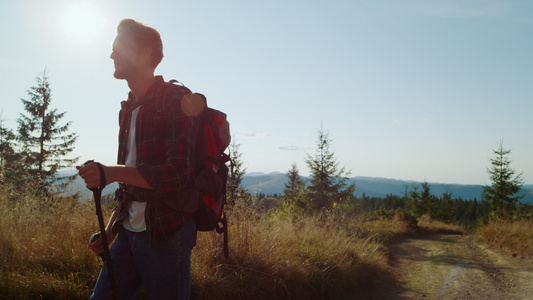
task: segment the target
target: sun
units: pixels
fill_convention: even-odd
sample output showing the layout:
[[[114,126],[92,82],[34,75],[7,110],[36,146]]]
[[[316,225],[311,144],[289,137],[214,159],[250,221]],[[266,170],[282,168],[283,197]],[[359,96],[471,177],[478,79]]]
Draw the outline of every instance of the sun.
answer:
[[[102,35],[104,27],[104,18],[102,14],[96,6],[86,1],[72,3],[66,7],[61,17],[61,23],[64,33],[71,39],[78,42],[92,42]]]

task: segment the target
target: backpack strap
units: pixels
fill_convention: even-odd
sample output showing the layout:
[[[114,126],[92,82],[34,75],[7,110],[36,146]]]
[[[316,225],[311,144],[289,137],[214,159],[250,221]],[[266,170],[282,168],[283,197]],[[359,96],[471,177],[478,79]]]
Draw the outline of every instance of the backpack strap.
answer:
[[[181,110],[188,116],[196,117],[206,110],[207,105],[207,101],[205,96],[199,93],[193,93],[179,81],[173,79],[167,82],[167,95],[171,93],[177,89],[182,89],[180,90],[186,89],[186,93],[184,95],[180,100]]]
[[[219,223],[223,224],[221,228],[219,224],[217,224],[217,228],[215,229],[219,234],[223,234],[224,257],[227,259],[229,258],[228,231],[227,217],[224,211],[223,213]]]

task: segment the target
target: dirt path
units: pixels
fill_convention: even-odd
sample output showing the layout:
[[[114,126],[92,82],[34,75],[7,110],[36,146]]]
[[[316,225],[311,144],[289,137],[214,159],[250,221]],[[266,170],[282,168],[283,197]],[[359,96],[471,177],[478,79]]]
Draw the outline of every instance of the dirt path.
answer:
[[[408,239],[391,247],[390,266],[400,285],[388,291],[392,294],[386,295],[383,299],[498,299],[506,300],[515,299],[533,299],[533,260],[525,260],[517,256],[499,254],[476,242],[476,238],[471,235],[434,235],[423,238]]]

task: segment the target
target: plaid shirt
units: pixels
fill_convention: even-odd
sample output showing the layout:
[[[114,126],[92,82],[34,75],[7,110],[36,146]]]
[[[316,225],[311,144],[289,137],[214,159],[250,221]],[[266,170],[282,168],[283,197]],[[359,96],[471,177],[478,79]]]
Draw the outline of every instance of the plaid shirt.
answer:
[[[123,101],[119,117],[120,126],[119,139],[118,164],[124,165],[127,154],[126,145],[133,110],[139,107],[136,123],[135,137],[137,152],[137,158],[136,167],[154,190],[145,189],[121,183],[116,195],[116,200],[122,204],[120,214],[113,226],[113,233],[118,232],[122,222],[128,214],[128,207],[132,200],[147,202],[145,213],[148,237],[153,244],[180,230],[183,225],[194,218],[194,212],[197,208],[197,196],[192,189],[187,189],[192,183],[196,167],[194,157],[198,123],[196,118],[185,112],[191,106],[189,97],[183,97],[191,92],[186,88],[179,86],[167,84],[161,76],[156,76],[155,82],[149,89],[145,95],[136,101],[131,91],[127,101]]]

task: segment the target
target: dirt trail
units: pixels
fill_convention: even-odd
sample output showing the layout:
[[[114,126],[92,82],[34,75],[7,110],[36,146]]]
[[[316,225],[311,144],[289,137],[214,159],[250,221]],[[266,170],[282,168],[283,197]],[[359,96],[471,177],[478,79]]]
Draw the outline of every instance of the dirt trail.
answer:
[[[392,246],[390,264],[392,271],[399,282],[389,289],[390,294],[381,299],[484,299],[500,299],[504,300],[517,299],[533,299],[533,260],[522,259],[518,256],[500,254],[477,242],[475,237],[471,235],[432,235],[427,237],[414,239],[408,239]]]

